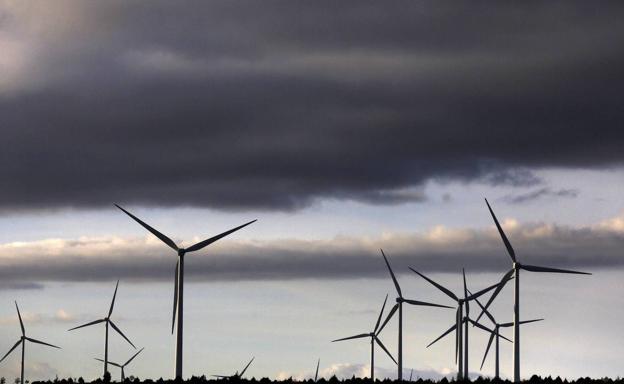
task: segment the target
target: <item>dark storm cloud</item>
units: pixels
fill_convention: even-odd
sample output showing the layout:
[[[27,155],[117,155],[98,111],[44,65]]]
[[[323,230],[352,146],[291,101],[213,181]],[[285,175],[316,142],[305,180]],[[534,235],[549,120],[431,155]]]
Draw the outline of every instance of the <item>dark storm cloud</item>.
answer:
[[[186,256],[186,275],[192,281],[209,281],[388,278],[388,273],[379,250],[384,249],[397,273],[411,273],[406,267],[411,266],[429,272],[458,272],[467,265],[470,272],[504,272],[510,267],[511,261],[495,229],[475,230],[436,227],[428,232],[386,236],[379,238],[338,237],[328,240],[299,240],[285,239],[257,242],[227,242],[211,248],[209,256],[200,252]],[[136,281],[169,281],[173,279],[176,255],[157,240],[108,238],[83,238],[76,240],[45,240],[27,243],[0,245],[0,280],[8,284],[12,282],[81,281],[106,281],[119,279]],[[624,245],[623,219],[616,218],[597,226],[576,228],[546,224],[531,224],[522,226],[512,223],[506,225],[508,233],[521,263],[594,271],[603,268],[620,268],[624,266],[621,250]]]
[[[224,209],[297,209],[319,198],[353,199],[376,204],[393,204],[423,200],[422,186],[428,179],[474,181],[493,184],[534,185],[541,183],[530,171],[544,167],[602,168],[622,165],[624,150],[624,115],[620,95],[624,85],[624,24],[624,5],[617,3],[592,4],[567,2],[530,3],[454,2],[257,2],[219,1],[176,4],[154,2],[56,3],[54,10],[44,3],[17,3],[0,9],[0,40],[3,44],[0,85],[0,151],[1,209],[108,206],[112,202],[167,206],[206,206]]]

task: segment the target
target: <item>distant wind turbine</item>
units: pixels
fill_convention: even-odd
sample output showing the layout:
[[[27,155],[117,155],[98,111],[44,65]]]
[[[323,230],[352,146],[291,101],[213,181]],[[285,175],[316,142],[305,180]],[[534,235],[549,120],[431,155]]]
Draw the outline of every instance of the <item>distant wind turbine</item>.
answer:
[[[21,353],[21,379],[20,383],[22,384],[25,383],[24,378],[25,350],[26,340],[33,343],[40,344],[48,346],[55,348],[60,349],[60,347],[41,341],[31,338],[26,336],[25,329],[21,316],[17,302],[15,302],[16,309],[18,314],[22,335],[12,348],[0,359],[0,363],[14,350],[21,344],[22,348]]]
[[[81,328],[97,324],[104,322],[106,331],[105,334],[105,343],[104,366],[104,376],[108,371],[108,345],[109,325],[125,339],[132,347],[136,349],[134,345],[129,339],[115,324],[110,318],[113,312],[116,296],[117,291],[118,289],[119,281],[118,279],[108,314],[105,318],[93,321],[70,329],[67,331],[72,331]]]
[[[172,319],[172,335],[176,322],[176,311],[178,316],[177,321],[176,355],[175,378],[182,378],[183,372],[183,303],[184,281],[184,257],[186,253],[197,251],[232,233],[237,231],[253,223],[258,220],[254,220],[195,244],[187,248],[178,247],[172,240],[144,222],[120,206],[116,204],[114,205],[121,210],[142,226],[175,251],[177,252],[178,258],[175,271],[174,286],[173,316]]]
[[[500,285],[500,283],[495,284],[477,292],[477,293],[468,295],[465,272],[462,268],[464,291],[464,297],[460,298],[451,291],[445,287],[426,276],[412,267],[408,267],[413,271],[438,289],[452,299],[457,302],[456,318],[455,325],[450,327],[447,331],[427,346],[429,347],[448,334],[454,331],[456,332],[456,337],[455,356],[458,367],[457,379],[461,380],[468,377],[468,332],[469,312],[469,302],[494,289]],[[466,309],[466,316],[464,316],[463,311],[464,305]],[[462,330],[462,323],[464,326],[464,330]],[[464,356],[464,350],[466,351]]]
[[[397,362],[385,346],[378,337],[381,332],[385,326],[386,322],[380,327],[381,320],[385,307],[388,298],[387,294],[382,307],[375,326],[372,332],[360,334],[353,336],[343,338],[334,340],[332,342],[363,338],[370,337],[371,349],[371,368],[370,374],[372,382],[375,380],[374,375],[374,346],[376,342],[386,353],[392,360],[396,364]]]
[[[123,364],[121,364],[110,361],[108,363],[121,369],[121,382],[125,382],[125,367],[138,355],[145,349],[143,348],[142,348],[137,352],[128,360]],[[103,362],[105,361],[99,358],[94,359]]]
[[[403,303],[419,306],[427,306],[445,308],[451,308],[453,307],[409,299],[405,299],[402,294],[400,286],[385,254],[383,250],[381,250],[382,255],[386,264],[395,287],[397,292],[396,303],[391,310],[386,318],[382,327],[389,321],[397,310],[397,308],[399,313],[398,324],[398,380],[401,381],[403,376],[402,351],[402,323],[403,319],[402,312],[402,307]]]
[[[482,311],[484,311],[486,315],[494,325],[494,330],[491,334],[484,354],[480,369],[482,369],[486,359],[493,340],[495,340],[495,374],[494,379],[500,379],[499,339],[503,336],[500,335],[500,328],[512,327],[515,324],[512,322],[498,323],[490,312],[484,308],[484,307],[478,299],[476,299],[477,304],[481,307]],[[531,320],[519,321],[519,325],[535,322],[542,321],[545,319],[535,319]]]
[[[520,380],[520,312],[519,308],[520,300],[520,282],[519,275],[521,270],[532,272],[563,273],[570,274],[578,274],[591,275],[591,273],[537,266],[524,264],[520,264],[516,258],[515,252],[506,236],[486,198],[486,203],[504,244],[512,261],[512,268],[501,278],[501,283],[493,293],[481,313],[477,319],[478,321],[502,289],[511,276],[515,276],[514,305],[514,321],[513,319],[514,334],[513,338],[514,344],[514,382],[519,384]]]
[[[244,368],[239,375],[238,370],[235,374],[231,375],[211,375],[214,377],[225,379],[232,379],[234,380],[241,379],[248,368],[251,364],[255,358],[256,357],[252,357],[252,358]]]

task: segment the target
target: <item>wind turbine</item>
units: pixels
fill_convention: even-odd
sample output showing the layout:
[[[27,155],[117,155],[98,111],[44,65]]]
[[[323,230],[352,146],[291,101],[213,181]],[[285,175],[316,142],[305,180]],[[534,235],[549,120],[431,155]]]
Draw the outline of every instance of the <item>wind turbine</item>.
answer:
[[[371,380],[374,381],[374,346],[376,342],[386,353],[392,360],[396,364],[397,362],[378,337],[381,332],[386,325],[387,321],[380,327],[381,320],[385,307],[388,298],[387,294],[373,331],[369,333],[365,333],[339,339],[334,340],[331,342],[335,342],[354,339],[370,337],[371,339],[370,344],[371,342]]]
[[[419,306],[428,306],[444,308],[453,308],[448,306],[413,300],[404,298],[402,294],[400,286],[383,250],[381,250],[382,255],[387,266],[397,292],[396,303],[391,310],[384,322],[383,327],[389,321],[397,310],[397,308],[399,313],[398,326],[398,380],[401,381],[403,376],[402,351],[402,309],[403,303]]]
[[[319,369],[320,363],[320,357],[317,362],[316,370],[314,378],[314,382],[317,382]]]
[[[495,379],[500,379],[499,358],[499,338],[501,338],[500,332],[500,328],[512,327],[515,324],[512,322],[498,323],[490,312],[485,309],[478,299],[476,299],[477,304],[481,307],[482,311],[484,311],[486,315],[494,325],[494,330],[491,334],[488,342],[486,350],[484,354],[480,369],[482,369],[490,348],[493,341],[495,338]],[[531,320],[519,321],[519,325],[535,322],[542,321],[545,319],[535,319]]]
[[[485,199],[486,203],[504,244],[512,261],[512,267],[503,277],[500,284],[491,296],[477,320],[478,321],[496,297],[506,283],[512,275],[515,277],[514,302],[514,318],[513,322],[514,334],[513,338],[514,346],[514,382],[519,384],[520,380],[520,312],[519,308],[520,282],[519,275],[521,270],[532,272],[563,273],[572,274],[578,274],[591,275],[591,273],[568,270],[523,264],[519,263],[516,258],[515,252],[498,221],[487,199]]]
[[[121,369],[121,381],[122,383],[125,379],[125,367],[138,355],[145,349],[143,348],[142,348],[137,352],[128,360],[123,364],[119,364],[114,362],[108,362],[108,363]],[[99,358],[94,359],[103,362],[105,361]]]
[[[251,364],[255,358],[256,357],[252,357],[252,358],[244,368],[239,375],[238,371],[233,375],[211,375],[214,377],[226,379],[241,379],[247,369]]]
[[[24,378],[25,349],[26,341],[29,341],[33,343],[40,344],[48,346],[55,348],[60,349],[60,347],[41,341],[31,338],[26,336],[25,329],[21,316],[17,302],[15,300],[15,304],[20,324],[22,335],[12,348],[0,359],[0,363],[14,350],[21,344],[22,348],[21,353],[21,384],[25,383]]]
[[[175,271],[174,286],[174,294],[172,324],[172,335],[176,322],[176,311],[178,316],[177,320],[176,359],[175,378],[182,378],[183,370],[183,303],[184,281],[184,257],[186,253],[197,251],[232,233],[237,231],[253,223],[258,220],[254,220],[202,241],[195,244],[187,248],[180,248],[169,238],[144,222],[120,206],[116,204],[114,205],[121,210],[175,251],[177,252],[178,258]]]
[[[123,333],[115,324],[110,318],[113,312],[117,290],[119,283],[118,279],[108,314],[105,318],[93,321],[70,329],[67,331],[72,331],[81,328],[97,324],[104,322],[106,331],[105,332],[105,338],[104,371],[104,375],[106,375],[108,363],[108,343],[109,325],[125,339],[132,347],[136,349],[134,345]]]
[[[454,331],[456,332],[456,346],[455,353],[458,364],[457,380],[461,380],[468,377],[468,333],[469,311],[469,302],[494,289],[500,285],[500,283],[490,286],[474,294],[468,295],[466,281],[465,270],[462,269],[464,289],[464,297],[460,298],[451,291],[413,268],[409,267],[412,271],[420,276],[438,289],[452,299],[457,302],[456,319],[455,325],[451,327],[437,339],[430,343],[427,347],[431,346],[441,338]],[[466,309],[466,316],[464,317],[463,312],[464,306]],[[462,332],[462,323],[465,329]],[[464,348],[466,352],[464,356]]]

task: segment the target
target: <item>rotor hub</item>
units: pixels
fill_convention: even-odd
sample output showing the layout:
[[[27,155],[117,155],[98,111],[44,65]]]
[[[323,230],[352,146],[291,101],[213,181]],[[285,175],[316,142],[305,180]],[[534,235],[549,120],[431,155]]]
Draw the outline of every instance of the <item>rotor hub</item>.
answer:
[[[178,255],[179,257],[183,257],[185,255],[186,251],[185,249],[181,248],[178,251]]]

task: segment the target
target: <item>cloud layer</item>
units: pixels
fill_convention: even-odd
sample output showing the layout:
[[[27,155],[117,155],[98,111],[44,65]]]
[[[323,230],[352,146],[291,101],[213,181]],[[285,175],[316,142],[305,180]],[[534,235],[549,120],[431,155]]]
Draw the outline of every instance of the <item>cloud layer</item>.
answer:
[[[397,273],[407,273],[409,265],[424,271],[455,272],[466,266],[468,273],[501,272],[509,269],[510,261],[495,229],[452,229],[438,226],[424,233],[388,234],[375,238],[341,237],[325,240],[295,240],[291,239],[217,243],[206,251],[188,254],[186,258],[186,275],[190,280],[203,281],[375,278],[386,278],[387,272],[378,248],[385,249]],[[154,238],[84,238],[71,240],[53,239],[22,243],[9,243],[0,245],[0,279],[6,282],[5,289],[13,282],[36,284],[46,281],[107,281],[119,279],[137,281],[172,281],[176,259],[173,252]],[[624,245],[624,220],[620,216],[595,225],[577,228],[541,223],[520,225],[512,220],[507,220],[504,225],[521,262],[546,266],[576,268],[591,270],[599,268],[621,268],[624,264],[621,251]]]
[[[619,98],[623,85],[624,4],[613,2],[596,7],[582,2],[552,2],[537,4],[406,2],[380,5],[374,2],[190,2],[183,8],[164,2],[111,2],[91,3],[63,1],[50,8],[45,2],[0,2],[0,123],[3,133],[0,149],[1,210],[109,206],[111,202],[166,206],[204,206],[222,209],[296,209],[322,198],[352,199],[380,205],[424,200],[421,187],[428,179],[473,181],[526,185],[540,182],[530,172],[539,167],[610,167],[622,165],[624,149],[624,111]]]

